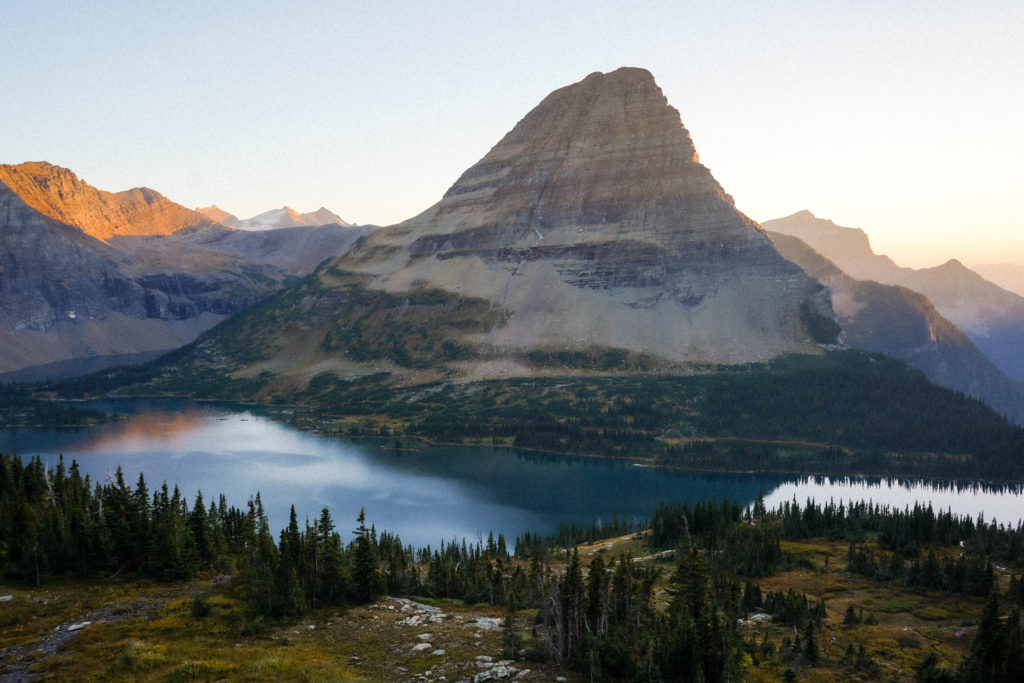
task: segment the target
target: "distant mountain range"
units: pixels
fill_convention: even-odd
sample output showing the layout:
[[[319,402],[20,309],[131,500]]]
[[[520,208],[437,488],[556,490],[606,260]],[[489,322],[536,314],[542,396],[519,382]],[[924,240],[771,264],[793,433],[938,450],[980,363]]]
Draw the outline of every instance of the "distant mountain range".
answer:
[[[314,212],[302,214],[287,206],[262,213],[250,218],[242,220],[214,206],[195,209],[207,219],[230,227],[255,231],[308,226],[337,225],[345,227],[350,225],[340,217],[323,207]]]
[[[42,161],[0,166],[0,348],[0,373],[24,369],[78,358],[119,357],[174,349],[194,339],[198,334],[313,268],[324,257],[342,250],[369,229],[334,226],[327,228],[296,228],[255,233],[229,229],[144,187],[114,194],[91,187],[69,170]],[[71,371],[65,364],[60,373]]]
[[[875,254],[871,248],[867,235],[859,229],[838,226],[831,221],[817,218],[807,210],[789,216],[764,222],[763,227],[771,232],[798,237],[853,278],[900,286],[924,294],[941,314],[964,331],[971,339],[1004,373],[1017,380],[1024,380],[1024,297],[995,285],[954,259],[934,268],[916,269],[900,267],[888,257]]]
[[[970,268],[986,279],[1016,294],[1024,296],[1024,264],[1004,263],[990,263],[986,264],[975,264]]]
[[[923,372],[933,383],[960,391],[982,400],[1018,424],[1024,424],[1024,384],[1007,377],[971,340],[963,331],[940,314],[925,295],[905,287],[852,278],[798,237],[773,232],[772,238],[781,254],[830,287],[838,320],[844,331],[844,341],[854,348],[880,352],[906,361]]]

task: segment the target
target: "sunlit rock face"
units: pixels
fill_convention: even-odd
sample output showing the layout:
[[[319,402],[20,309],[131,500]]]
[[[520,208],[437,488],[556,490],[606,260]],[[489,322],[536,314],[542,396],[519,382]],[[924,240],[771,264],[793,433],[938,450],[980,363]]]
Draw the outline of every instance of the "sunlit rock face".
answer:
[[[370,235],[362,246],[337,260],[338,269],[373,274],[371,286],[395,292],[431,287],[490,300],[502,309],[501,323],[477,340],[498,348],[612,346],[683,361],[742,362],[813,349],[816,342],[835,341],[810,332],[809,319],[835,320],[827,289],[778,254],[760,227],[742,214],[699,160],[690,136],[648,71],[625,67],[609,74],[594,73],[580,82],[551,93],[473,167],[466,171],[435,206],[413,219]]]
[[[138,188],[116,193],[102,191],[82,181],[71,170],[43,162],[27,162],[19,165],[0,165],[0,181],[19,196],[31,208],[57,221],[80,228],[85,233],[98,239],[106,240],[116,235],[166,235],[181,229],[207,225],[211,223],[205,217],[169,200],[159,193],[148,188]]]

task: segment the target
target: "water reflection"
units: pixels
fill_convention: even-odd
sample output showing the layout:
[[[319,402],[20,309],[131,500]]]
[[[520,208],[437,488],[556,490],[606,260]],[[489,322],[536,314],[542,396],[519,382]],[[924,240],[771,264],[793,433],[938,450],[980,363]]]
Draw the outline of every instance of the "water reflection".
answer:
[[[749,505],[761,490],[769,507],[785,501],[866,499],[900,507],[920,500],[962,514],[983,514],[1015,523],[1023,507],[1021,489],[997,491],[988,486],[891,480],[747,474],[679,473],[634,466],[628,462],[554,456],[486,448],[435,448],[407,451],[300,431],[247,408],[153,401],[116,403],[108,406],[128,415],[122,422],[75,430],[13,430],[0,433],[0,449],[27,456],[38,454],[49,464],[55,464],[59,453],[77,459],[83,472],[103,481],[120,465],[132,485],[143,471],[151,489],[165,480],[191,498],[201,489],[208,504],[212,495],[224,492],[230,504],[241,507],[259,490],[273,529],[284,527],[292,503],[301,519],[318,517],[321,507],[329,507],[339,529],[351,528],[362,506],[376,527],[398,533],[406,543],[436,546],[441,539],[485,537],[492,530],[511,539],[525,532],[554,533],[562,520],[594,525],[612,518],[647,519],[659,501],[679,502],[727,498]]]
[[[795,498],[801,505],[810,498],[820,503],[830,502],[869,501],[874,504],[900,509],[911,508],[916,504],[930,506],[936,511],[949,511],[961,516],[979,516],[987,522],[994,520],[1015,527],[1024,516],[1024,491],[1020,485],[1006,485],[981,482],[966,482],[896,478],[804,476],[783,483],[765,496],[765,504],[770,509]]]

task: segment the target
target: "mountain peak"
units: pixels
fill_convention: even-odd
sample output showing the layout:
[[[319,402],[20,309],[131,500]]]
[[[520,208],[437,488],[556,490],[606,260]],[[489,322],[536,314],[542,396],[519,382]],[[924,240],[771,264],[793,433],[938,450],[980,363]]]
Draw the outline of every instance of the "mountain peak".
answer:
[[[494,149],[531,139],[549,144],[556,138],[569,145],[567,157],[574,152],[586,153],[587,144],[594,142],[607,146],[633,145],[639,154],[650,154],[649,145],[655,137],[671,145],[670,153],[690,162],[698,162],[696,151],[676,109],[672,108],[649,71],[633,67],[624,67],[609,73],[594,72],[581,81],[555,90],[542,100]]]
[[[551,92],[493,147],[485,157],[461,176],[434,209],[434,220],[450,217],[453,223],[503,226],[496,234],[506,244],[535,238],[534,229],[546,234],[551,230],[569,227],[586,231],[618,225],[627,230],[642,229],[647,223],[660,223],[669,213],[691,226],[699,231],[699,220],[687,207],[704,200],[732,205],[732,201],[698,159],[697,152],[677,110],[671,106],[647,70],[626,67],[607,74],[597,72],[576,83]],[[744,230],[757,229],[753,222],[740,220]],[[655,212],[648,211],[651,201],[658,205]]]
[[[301,213],[286,205],[278,209],[274,209],[237,222],[236,226],[248,230],[267,230],[296,227],[312,227],[334,223],[344,226],[349,225],[337,215],[323,207],[312,213]]]
[[[211,221],[231,227],[237,227],[238,221],[237,217],[222,209],[213,204],[208,207],[200,207],[195,209],[196,212],[202,215]]]
[[[32,208],[54,220],[77,227],[90,236],[103,240],[120,235],[153,235],[168,234],[183,228],[207,223],[203,216],[169,200],[158,192],[149,188],[141,187],[114,193],[99,190],[80,179],[69,169],[42,161],[11,165],[0,165],[0,181]]]
[[[646,69],[639,67],[632,67],[624,66],[607,73],[598,71],[591,73],[579,83],[597,82],[601,82],[606,86],[614,84],[634,83],[637,84],[651,84],[657,87],[652,73]]]
[[[338,258],[338,270],[371,274],[379,288],[398,293],[428,286],[491,302],[502,311],[502,321],[479,340],[500,349],[614,347],[675,359],[726,362],[753,360],[815,346],[802,320],[833,315],[827,291],[797,267],[782,258],[757,224],[741,214],[699,158],[689,134],[648,71],[628,67],[609,73],[596,73],[549,94],[473,166],[463,173],[436,205],[407,222],[372,233],[358,249]]]

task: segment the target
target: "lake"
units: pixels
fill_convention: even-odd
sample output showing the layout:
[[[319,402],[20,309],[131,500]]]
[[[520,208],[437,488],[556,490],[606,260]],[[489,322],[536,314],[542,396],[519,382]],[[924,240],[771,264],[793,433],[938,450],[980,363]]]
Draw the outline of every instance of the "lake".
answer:
[[[92,427],[73,429],[0,430],[0,450],[28,457],[37,455],[53,466],[62,452],[68,465],[75,458],[83,473],[103,482],[120,466],[131,488],[142,471],[151,491],[164,482],[178,486],[190,501],[201,489],[208,507],[212,498],[223,492],[229,504],[244,509],[249,498],[259,492],[275,535],[287,523],[289,506],[294,504],[300,520],[318,518],[322,507],[328,507],[339,530],[354,529],[360,509],[365,508],[368,522],[399,535],[406,544],[434,546],[454,538],[472,541],[502,532],[510,543],[525,532],[556,533],[561,522],[602,525],[614,517],[647,520],[659,501],[674,503],[727,498],[749,505],[761,491],[769,508],[788,500],[869,500],[899,508],[919,501],[940,509],[1017,525],[1024,510],[1022,489],[911,480],[811,477],[771,474],[677,472],[643,467],[631,462],[559,456],[497,448],[431,447],[405,452],[376,443],[322,435],[297,429],[255,409],[172,400],[99,402],[95,406],[124,413],[124,420]]]

